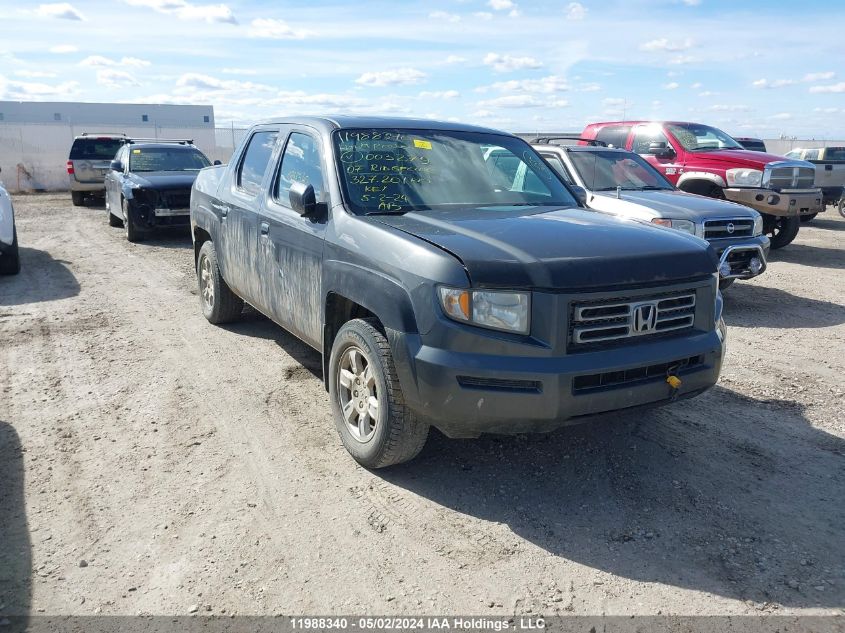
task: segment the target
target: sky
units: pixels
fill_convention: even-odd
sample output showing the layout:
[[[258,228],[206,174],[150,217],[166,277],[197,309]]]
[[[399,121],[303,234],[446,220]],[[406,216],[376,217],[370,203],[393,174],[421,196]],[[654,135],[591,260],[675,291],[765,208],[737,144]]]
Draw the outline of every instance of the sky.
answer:
[[[484,125],[517,132],[580,130],[588,122],[626,118],[690,120],[715,125],[736,136],[845,139],[845,1],[798,2],[779,0],[365,0],[240,0],[207,3],[202,0],[123,0],[46,3],[0,0],[0,100],[213,104],[217,124],[242,126],[273,116],[296,114],[360,113],[436,118]]]

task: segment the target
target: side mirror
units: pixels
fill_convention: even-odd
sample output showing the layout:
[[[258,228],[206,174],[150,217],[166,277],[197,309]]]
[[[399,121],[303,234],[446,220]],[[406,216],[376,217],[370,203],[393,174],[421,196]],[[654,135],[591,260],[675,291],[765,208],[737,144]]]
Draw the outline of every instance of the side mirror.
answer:
[[[648,154],[657,156],[658,157],[670,157],[675,155],[675,153],[671,146],[670,146],[665,142],[650,142],[648,150]]]
[[[586,208],[587,206],[587,199],[588,195],[586,190],[578,185],[570,185],[570,188],[576,199],[579,205]]]
[[[121,172],[125,169],[124,168],[120,160],[112,160],[110,163],[110,169],[114,171]]]
[[[317,207],[315,190],[312,185],[298,182],[294,182],[290,189],[289,196],[291,208],[302,216],[306,216],[313,215]]]
[[[222,161],[218,160],[214,160],[213,163],[214,166],[217,166],[222,165]]]

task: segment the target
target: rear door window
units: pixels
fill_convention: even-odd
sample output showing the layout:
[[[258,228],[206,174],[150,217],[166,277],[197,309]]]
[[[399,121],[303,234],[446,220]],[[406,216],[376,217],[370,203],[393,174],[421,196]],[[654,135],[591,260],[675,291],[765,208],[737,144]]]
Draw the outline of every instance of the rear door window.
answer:
[[[825,154],[825,159],[832,161],[845,161],[845,147],[832,147],[826,149]]]
[[[81,138],[74,140],[69,156],[70,160],[113,160],[124,141],[120,139]]]
[[[560,158],[554,154],[549,154],[543,153],[542,156],[550,165],[557,174],[568,184],[575,184]]]
[[[252,135],[237,173],[237,184],[240,189],[252,196],[258,195],[262,181],[271,157],[278,135],[278,131],[259,131]]]
[[[625,148],[628,136],[632,126],[622,125],[624,126],[605,126],[598,131],[596,135],[596,140],[603,142],[610,147],[621,148]]]

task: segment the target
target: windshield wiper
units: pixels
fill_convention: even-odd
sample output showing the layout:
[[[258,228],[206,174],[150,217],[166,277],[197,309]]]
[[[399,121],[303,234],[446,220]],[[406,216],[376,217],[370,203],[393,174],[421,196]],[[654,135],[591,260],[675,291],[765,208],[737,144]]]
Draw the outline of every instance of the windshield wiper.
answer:
[[[366,216],[378,216],[399,215],[404,215],[412,210],[399,211],[395,210],[393,211],[373,211],[365,213]]]
[[[636,190],[644,191],[649,190],[667,190],[670,188],[663,186],[646,185],[644,186],[633,189]]]

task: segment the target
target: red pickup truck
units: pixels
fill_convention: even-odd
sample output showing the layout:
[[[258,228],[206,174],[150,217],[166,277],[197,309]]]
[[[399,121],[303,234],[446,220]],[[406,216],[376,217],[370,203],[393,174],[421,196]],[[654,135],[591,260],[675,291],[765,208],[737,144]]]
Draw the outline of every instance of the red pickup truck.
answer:
[[[815,166],[805,161],[793,160],[767,153],[747,150],[725,132],[707,125],[684,122],[621,121],[589,124],[580,136],[584,139],[595,140],[614,147],[624,148],[640,154],[681,190],[691,193],[730,200],[754,208],[763,215],[765,233],[770,236],[772,250],[792,243],[800,228],[800,216],[814,214],[824,210],[821,191],[815,187]]]

